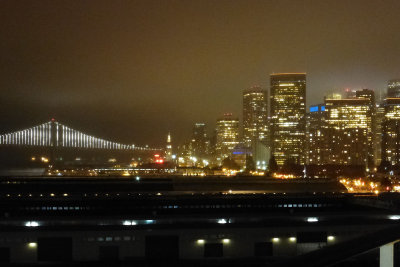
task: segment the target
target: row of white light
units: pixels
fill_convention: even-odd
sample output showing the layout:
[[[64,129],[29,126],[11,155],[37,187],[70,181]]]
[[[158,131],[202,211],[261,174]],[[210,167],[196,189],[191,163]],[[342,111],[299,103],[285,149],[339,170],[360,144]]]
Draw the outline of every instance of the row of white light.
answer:
[[[316,217],[308,217],[306,220],[307,222],[312,223],[318,222],[320,220]],[[217,219],[217,223],[220,224],[225,224],[230,223],[230,220],[228,219]],[[399,218],[400,220],[400,215]]]
[[[56,124],[61,126],[62,132],[62,146],[67,147],[72,147],[95,148],[105,149],[128,150],[157,150],[155,149],[146,148],[140,147],[135,147],[135,145],[127,145],[105,140],[97,137],[90,136],[61,124]]]
[[[278,237],[274,237],[273,239],[272,237],[272,241],[275,243],[281,242],[279,241],[282,240]],[[327,236],[327,240],[329,241],[333,241],[335,238],[334,236],[330,235],[331,236]],[[289,241],[292,242],[296,242],[297,238],[295,237],[289,237]]]
[[[278,237],[275,237],[271,239],[272,242],[277,243],[281,241],[282,240]],[[207,241],[203,239],[199,239],[195,242],[197,242],[197,244],[205,244],[206,242]],[[295,237],[290,237],[287,239],[291,242],[296,242],[297,238]],[[227,244],[231,242],[231,240],[229,239],[222,239],[222,242],[225,244]],[[333,236],[327,236],[327,240],[330,241],[332,241],[336,238]]]
[[[133,220],[124,220],[122,223],[122,225],[129,226],[133,226],[138,224],[138,222]],[[38,221],[29,221],[25,223],[25,226],[30,227],[36,227],[40,226]],[[229,223],[229,219],[218,219],[217,222],[219,224],[224,224]],[[306,220],[309,222],[317,222],[318,220],[318,219],[314,217],[310,217]],[[150,224],[154,223],[154,220],[145,220],[144,223],[146,224]],[[400,219],[400,216],[398,216],[397,219]],[[392,219],[394,219],[393,215],[391,218]],[[68,194],[64,194],[65,197]],[[50,194],[53,195],[55,194]]]
[[[197,244],[204,244],[206,241],[203,239],[199,239],[195,242],[197,242]],[[229,244],[231,240],[229,239],[222,239],[222,242],[225,244]]]

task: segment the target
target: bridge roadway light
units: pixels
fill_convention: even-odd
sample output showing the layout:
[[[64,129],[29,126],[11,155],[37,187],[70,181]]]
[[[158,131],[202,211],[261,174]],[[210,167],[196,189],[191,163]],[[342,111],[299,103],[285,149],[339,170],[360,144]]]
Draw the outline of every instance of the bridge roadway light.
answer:
[[[296,242],[296,237],[290,237],[289,240],[291,242]]]
[[[205,240],[203,239],[198,239],[197,242],[197,244],[204,244],[205,242]]]
[[[275,238],[272,238],[272,241],[275,243],[279,242],[281,240],[277,237],[273,237]]]
[[[230,243],[230,239],[224,239],[221,241],[225,244],[229,244]]]
[[[334,236],[329,236],[327,237],[328,241],[332,241],[336,239],[335,238]]]

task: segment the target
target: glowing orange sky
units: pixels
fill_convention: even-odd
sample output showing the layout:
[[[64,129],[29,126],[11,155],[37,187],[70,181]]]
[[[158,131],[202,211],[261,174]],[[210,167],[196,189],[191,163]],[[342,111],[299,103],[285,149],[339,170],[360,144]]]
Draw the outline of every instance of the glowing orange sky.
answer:
[[[242,90],[255,84],[269,89],[269,74],[273,72],[307,71],[307,105],[323,102],[323,95],[337,87],[385,89],[387,80],[400,77],[400,1],[335,0],[281,1],[219,1],[99,1],[26,1],[2,0],[0,4],[0,132],[29,126],[49,120],[53,116],[73,127],[95,135],[127,143],[150,144],[160,145],[170,130],[173,140],[188,137],[194,122],[207,122],[210,131],[217,118],[226,111],[241,116]]]

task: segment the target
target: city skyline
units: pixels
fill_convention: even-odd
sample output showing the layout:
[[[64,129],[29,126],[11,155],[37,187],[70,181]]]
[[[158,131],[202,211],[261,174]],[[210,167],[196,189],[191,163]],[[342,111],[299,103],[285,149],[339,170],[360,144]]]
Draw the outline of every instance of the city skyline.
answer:
[[[188,2],[152,1],[113,1],[79,2],[72,4],[68,1],[4,1],[0,2],[2,44],[0,48],[1,57],[0,86],[1,113],[6,115],[0,119],[1,129],[17,129],[44,121],[54,117],[62,121],[70,121],[76,124],[71,127],[84,128],[94,133],[104,133],[104,138],[144,144],[162,145],[166,134],[169,130],[176,141],[190,135],[191,124],[202,121],[214,128],[215,118],[226,112],[232,112],[241,118],[241,97],[243,89],[258,85],[266,89],[270,73],[307,71],[307,106],[319,103],[326,93],[338,88],[371,88],[377,91],[385,89],[388,80],[399,78],[399,36],[394,32],[399,23],[396,12],[400,4],[396,1],[329,1],[239,1],[234,4],[221,1],[192,1]]]
[[[370,266],[391,267],[400,266],[398,229],[400,220],[400,37],[400,0],[64,0],[0,0],[0,211],[1,217],[0,266],[187,266],[298,266],[321,267]]]

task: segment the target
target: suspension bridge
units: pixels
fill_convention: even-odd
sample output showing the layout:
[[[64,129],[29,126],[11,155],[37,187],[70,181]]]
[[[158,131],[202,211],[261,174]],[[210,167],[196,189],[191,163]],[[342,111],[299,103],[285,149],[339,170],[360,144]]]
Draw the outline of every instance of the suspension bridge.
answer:
[[[0,146],[20,146],[66,148],[91,149],[113,150],[136,151],[159,151],[162,149],[152,148],[147,146],[143,147],[137,146],[133,144],[123,144],[107,140],[86,134],[80,131],[76,130],[58,122],[54,118],[51,121],[26,129],[0,135]]]

